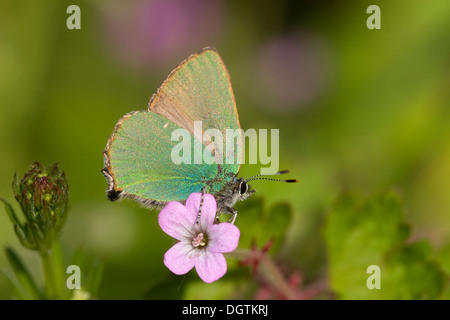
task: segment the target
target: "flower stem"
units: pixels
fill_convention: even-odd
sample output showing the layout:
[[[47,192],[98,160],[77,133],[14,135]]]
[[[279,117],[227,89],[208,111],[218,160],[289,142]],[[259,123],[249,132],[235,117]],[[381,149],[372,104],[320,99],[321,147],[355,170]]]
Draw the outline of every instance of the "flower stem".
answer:
[[[284,277],[280,272],[271,258],[266,255],[262,255],[260,262],[260,272],[265,278],[268,283],[270,283],[271,287],[276,290],[288,300],[297,300],[298,298],[294,291],[291,288],[286,281]]]
[[[238,249],[228,254],[242,261],[250,259],[258,262],[257,264],[258,266],[257,271],[258,273],[270,287],[276,291],[284,297],[289,300],[296,300],[299,298],[297,296],[290,286],[289,286],[284,277],[280,272],[275,264],[271,258],[267,255],[258,251]]]
[[[57,289],[54,275],[54,271],[53,262],[51,258],[51,251],[49,250],[43,250],[39,252],[41,253],[40,254],[45,277],[47,299],[51,300],[57,298],[57,294],[58,290]]]

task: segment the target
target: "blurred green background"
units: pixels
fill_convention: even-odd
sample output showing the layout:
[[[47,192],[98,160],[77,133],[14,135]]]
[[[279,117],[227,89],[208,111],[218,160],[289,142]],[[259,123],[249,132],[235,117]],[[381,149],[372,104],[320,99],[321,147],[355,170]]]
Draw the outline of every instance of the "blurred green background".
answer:
[[[15,171],[21,177],[34,160],[46,164],[58,162],[67,175],[70,186],[71,208],[61,241],[65,256],[68,261],[77,247],[83,245],[89,257],[101,256],[106,264],[99,295],[100,299],[140,299],[152,284],[169,279],[170,273],[162,263],[163,253],[174,243],[157,225],[157,214],[128,201],[111,203],[105,197],[106,182],[100,171],[103,166],[102,152],[117,120],[129,111],[146,109],[148,101],[161,82],[179,62],[207,45],[217,47],[230,72],[242,128],[280,128],[280,169],[291,169],[291,176],[301,182],[293,185],[262,181],[253,183],[266,207],[285,201],[292,207],[293,216],[282,247],[277,252],[277,261],[303,272],[308,281],[327,276],[326,252],[321,230],[326,215],[335,199],[346,190],[368,195],[395,187],[403,198],[406,220],[412,227],[411,239],[427,239],[436,251],[445,249],[450,242],[450,3],[446,0],[426,1],[274,1],[260,2],[192,0],[80,1],[43,0],[39,1],[0,0],[0,196],[13,202],[11,182]],[[9,269],[2,248],[8,244],[18,250],[34,274],[42,280],[40,263],[37,255],[21,247],[2,208],[0,214],[0,269]],[[375,3],[381,7],[381,30],[368,30],[366,7]],[[68,30],[66,9],[72,3],[81,7],[81,30]],[[237,289],[225,279],[208,286],[210,297],[223,297]],[[8,298],[12,293],[4,277],[0,276],[0,299]],[[259,165],[242,165],[242,177],[259,173]]]

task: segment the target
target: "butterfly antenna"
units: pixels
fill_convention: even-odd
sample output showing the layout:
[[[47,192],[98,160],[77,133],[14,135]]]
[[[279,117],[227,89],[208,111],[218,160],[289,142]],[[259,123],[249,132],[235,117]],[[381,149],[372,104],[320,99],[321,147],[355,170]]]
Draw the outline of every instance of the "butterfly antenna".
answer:
[[[246,183],[247,182],[254,180],[267,180],[283,182],[292,183],[296,183],[299,181],[295,179],[280,179],[268,178],[265,176],[279,175],[289,173],[289,170],[283,170],[273,174],[262,174],[253,176],[246,179]]]

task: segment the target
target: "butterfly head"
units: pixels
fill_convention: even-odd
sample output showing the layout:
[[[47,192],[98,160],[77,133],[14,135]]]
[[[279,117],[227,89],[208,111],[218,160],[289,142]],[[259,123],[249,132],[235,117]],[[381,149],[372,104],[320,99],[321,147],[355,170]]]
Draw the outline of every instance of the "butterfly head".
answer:
[[[242,178],[238,178],[237,180],[237,184],[238,183],[236,192],[238,195],[240,199],[238,200],[244,200],[246,199],[252,194],[257,191],[255,189],[251,189],[251,186],[246,182],[248,181]]]
[[[241,200],[243,200],[247,198],[256,191],[255,189],[251,189],[251,187],[248,182],[250,181],[257,180],[266,180],[284,182],[291,183],[295,183],[299,181],[295,179],[277,179],[266,177],[268,176],[275,175],[279,175],[289,173],[289,170],[283,170],[273,174],[265,175],[267,174],[262,174],[250,177],[245,179],[239,178],[236,179],[238,186],[237,190],[242,198]]]
[[[285,180],[270,178],[265,175],[257,175],[245,179],[236,177],[229,183],[231,184],[222,191],[219,196],[219,209],[222,213],[227,208],[233,207],[237,202],[244,200],[251,196],[256,190],[251,188],[249,181],[258,180],[266,180],[286,182],[299,182],[293,179]],[[285,170],[272,174],[275,175],[284,174],[290,171]]]
[[[276,179],[267,177],[267,176],[285,174],[289,172],[289,170],[283,170],[273,174],[265,175],[267,174],[262,174],[250,177],[246,179],[238,179],[240,183],[239,186],[239,192],[241,196],[245,199],[250,196],[250,195],[256,191],[255,189],[251,189],[250,185],[248,183],[249,181],[258,180],[266,180],[284,182],[291,183],[295,183],[299,181],[295,179]]]

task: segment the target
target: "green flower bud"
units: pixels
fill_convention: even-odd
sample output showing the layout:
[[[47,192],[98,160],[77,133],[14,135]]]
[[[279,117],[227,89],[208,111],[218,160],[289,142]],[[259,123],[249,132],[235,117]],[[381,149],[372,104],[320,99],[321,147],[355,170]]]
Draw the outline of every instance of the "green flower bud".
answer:
[[[13,222],[15,231],[22,244],[26,247],[35,250],[43,251],[50,248],[54,240],[58,238],[65,221],[68,210],[69,195],[67,182],[65,174],[59,170],[57,163],[46,167],[35,161],[20,181],[15,174],[12,185],[15,198],[20,205],[25,218],[23,224],[18,220],[12,208],[5,200],[1,199],[4,203],[11,221]]]

